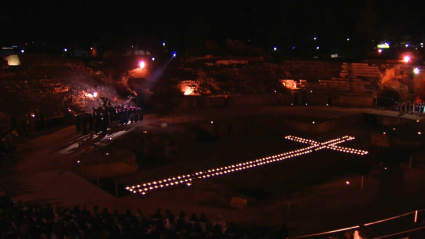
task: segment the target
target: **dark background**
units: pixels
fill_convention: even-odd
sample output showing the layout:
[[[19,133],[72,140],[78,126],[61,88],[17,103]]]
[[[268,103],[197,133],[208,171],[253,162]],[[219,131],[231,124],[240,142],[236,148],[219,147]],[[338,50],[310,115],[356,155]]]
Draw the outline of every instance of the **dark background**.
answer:
[[[412,1],[357,0],[349,1],[328,0],[324,1],[305,0],[259,1],[191,1],[187,0],[175,1],[156,0],[152,1],[49,1],[2,0],[1,7],[1,20],[0,31],[2,36],[0,41],[4,43],[12,42],[35,41],[55,43],[84,42],[88,43],[101,41],[122,42],[142,37],[183,44],[189,47],[205,44],[205,39],[212,40],[220,44],[229,38],[247,41],[259,46],[267,47],[277,45],[289,46],[311,40],[315,36],[328,42],[339,42],[347,39],[366,40],[407,35],[418,38],[422,37],[425,22],[422,9],[425,4]]]

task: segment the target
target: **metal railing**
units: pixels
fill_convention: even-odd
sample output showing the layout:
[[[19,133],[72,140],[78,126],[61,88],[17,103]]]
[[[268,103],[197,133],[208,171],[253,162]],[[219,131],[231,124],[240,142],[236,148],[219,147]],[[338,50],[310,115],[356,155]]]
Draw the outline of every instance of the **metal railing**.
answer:
[[[377,224],[407,216],[413,214],[414,214],[414,218],[413,222],[416,223],[418,222],[418,213],[421,212],[425,211],[425,209],[421,209],[423,210],[416,210],[412,212],[407,213],[384,219],[368,223],[362,224],[365,226],[370,226],[376,224]],[[361,226],[360,225],[354,226],[324,232],[306,235],[301,236],[289,237],[286,239],[295,239],[312,237],[330,234],[347,231],[350,230],[357,229]],[[424,227],[416,228],[409,230],[392,234],[384,236],[377,237],[374,239],[386,238],[392,236],[399,235],[410,232],[418,230],[423,229],[425,228],[425,225]]]

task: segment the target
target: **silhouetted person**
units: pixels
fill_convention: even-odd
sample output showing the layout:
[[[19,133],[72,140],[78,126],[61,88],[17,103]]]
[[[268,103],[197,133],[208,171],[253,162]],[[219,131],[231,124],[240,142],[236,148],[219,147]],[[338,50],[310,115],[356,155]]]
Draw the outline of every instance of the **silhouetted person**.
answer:
[[[82,124],[80,116],[78,114],[76,117],[76,131],[79,132],[81,131],[81,122]]]
[[[278,237],[276,238],[281,239],[286,239],[288,237],[289,233],[289,232],[285,223],[282,223],[282,224],[278,232]]]
[[[87,117],[85,113],[85,111],[83,111],[82,118],[82,135],[87,135],[88,131],[88,121]]]
[[[92,114],[90,114],[88,115],[89,129],[90,131],[93,130],[93,125],[94,121],[93,123],[93,118]]]

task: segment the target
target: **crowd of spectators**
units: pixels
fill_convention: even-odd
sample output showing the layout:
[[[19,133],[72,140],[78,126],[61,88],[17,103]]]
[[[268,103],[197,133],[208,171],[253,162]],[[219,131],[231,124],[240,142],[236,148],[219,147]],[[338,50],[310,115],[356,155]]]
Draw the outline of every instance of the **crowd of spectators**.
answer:
[[[120,214],[117,210],[110,212],[104,207],[101,211],[96,205],[90,212],[85,206],[82,208],[76,206],[72,208],[62,207],[58,205],[52,206],[49,204],[42,206],[37,203],[24,203],[11,201],[9,197],[3,193],[0,198],[0,238],[19,238],[24,239],[43,238],[60,239],[64,238],[68,239],[93,238],[132,238],[163,239],[174,238],[179,239],[212,238],[242,238],[244,235],[240,233],[233,223],[228,225],[219,217],[211,222],[204,213],[199,215],[194,213],[189,216],[182,210],[176,217],[171,210],[166,210],[164,215],[159,208],[154,215],[147,217],[141,213],[140,209],[133,215],[129,208],[124,214]],[[286,238],[288,233],[284,231],[280,234],[279,238]]]

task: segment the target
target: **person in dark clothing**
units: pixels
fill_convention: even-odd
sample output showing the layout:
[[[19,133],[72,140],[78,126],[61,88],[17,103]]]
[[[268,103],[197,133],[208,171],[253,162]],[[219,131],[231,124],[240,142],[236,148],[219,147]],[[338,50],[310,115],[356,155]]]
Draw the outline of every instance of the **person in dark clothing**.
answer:
[[[89,129],[90,131],[93,130],[93,122],[94,124],[93,119],[93,117],[90,113],[88,116],[89,125]]]
[[[287,225],[284,223],[283,222],[278,232],[277,238],[280,239],[286,239],[288,237],[289,233],[288,228],[287,230]]]
[[[82,121],[81,123],[81,118],[78,114],[76,117],[76,132],[80,132],[81,130],[81,125]]]
[[[108,134],[107,133],[108,122],[107,117],[103,116],[102,125],[102,134],[104,135]]]
[[[88,121],[87,117],[85,113],[85,111],[83,111],[82,118],[82,135],[87,135],[88,131]]]
[[[96,120],[97,124],[95,125],[97,126],[96,129],[96,133],[97,133],[101,130],[102,126],[102,117],[100,109],[98,109],[96,115]]]

